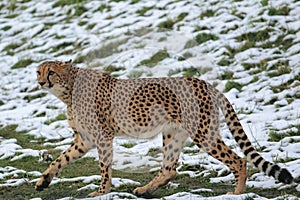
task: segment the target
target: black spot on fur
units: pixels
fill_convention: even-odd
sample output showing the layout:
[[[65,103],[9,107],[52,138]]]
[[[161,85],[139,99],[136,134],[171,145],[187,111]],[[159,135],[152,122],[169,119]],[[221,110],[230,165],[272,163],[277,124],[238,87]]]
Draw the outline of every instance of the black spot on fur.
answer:
[[[266,161],[265,161],[262,167],[264,173],[265,171],[266,173],[267,167],[268,169],[268,164],[270,164]]]
[[[239,129],[238,132],[240,134],[244,133],[244,130],[243,129]]]
[[[260,155],[258,153],[254,153],[252,154],[251,155],[251,159],[253,160],[258,156]]]
[[[65,155],[66,161],[69,162],[70,158],[68,155]]]
[[[240,144],[240,148],[243,149],[245,144],[246,143],[242,142]]]
[[[78,148],[79,153],[83,154],[85,152],[83,150],[79,148],[79,150]]]
[[[294,179],[290,173],[287,169],[283,168],[283,170],[282,168],[278,176],[278,180],[283,183],[287,184],[291,184],[292,183]]]
[[[244,151],[244,153],[246,156],[251,152],[256,150],[252,147],[248,148],[248,149]]]
[[[281,168],[277,165],[276,165],[272,166],[272,167],[268,175],[271,176],[275,177],[276,170],[277,171],[281,170],[279,169]]]

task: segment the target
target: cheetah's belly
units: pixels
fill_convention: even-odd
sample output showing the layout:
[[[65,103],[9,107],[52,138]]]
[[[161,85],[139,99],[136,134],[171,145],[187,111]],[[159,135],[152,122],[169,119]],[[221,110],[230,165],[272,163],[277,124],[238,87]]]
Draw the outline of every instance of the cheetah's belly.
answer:
[[[120,132],[120,135],[124,135],[137,138],[144,139],[152,138],[159,134],[160,133],[164,130],[166,129],[167,125],[163,124],[161,124],[155,127],[151,127],[144,128],[146,127],[140,127],[137,125],[134,126],[129,128],[125,127],[121,128]]]

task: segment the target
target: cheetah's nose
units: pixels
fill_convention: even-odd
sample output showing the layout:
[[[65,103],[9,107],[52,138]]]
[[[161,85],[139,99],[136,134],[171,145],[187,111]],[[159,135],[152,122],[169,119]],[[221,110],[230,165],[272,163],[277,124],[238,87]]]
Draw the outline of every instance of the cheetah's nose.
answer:
[[[46,85],[45,84],[46,82],[39,82],[40,86]]]

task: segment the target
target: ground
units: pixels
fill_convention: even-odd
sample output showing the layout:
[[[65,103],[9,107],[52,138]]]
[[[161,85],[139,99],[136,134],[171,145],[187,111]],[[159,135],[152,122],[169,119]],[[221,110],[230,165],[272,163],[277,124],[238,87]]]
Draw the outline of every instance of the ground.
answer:
[[[34,183],[49,164],[46,158],[41,159],[41,154],[54,158],[71,143],[72,133],[67,125],[64,105],[52,95],[38,89],[35,77],[36,66],[46,60],[73,60],[75,64],[81,67],[97,68],[106,71],[119,78],[157,77],[168,76],[192,76],[207,80],[225,93],[234,106],[248,135],[255,146],[266,159],[289,169],[296,179],[296,183],[290,187],[278,183],[249,166],[246,194],[237,197],[223,196],[226,192],[233,189],[232,183],[233,177],[225,166],[195,147],[188,141],[180,157],[178,171],[179,175],[168,185],[153,194],[153,198],[185,198],[201,199],[209,197],[213,199],[233,198],[240,199],[288,199],[299,198],[300,130],[299,112],[300,98],[299,83],[300,61],[300,3],[295,0],[285,0],[271,1],[266,0],[248,1],[237,0],[203,1],[174,1],[170,0],[156,1],[136,0],[84,1],[59,0],[48,2],[22,0],[24,1],[0,1],[0,77],[0,160],[0,198],[13,199],[49,198],[58,199],[71,197],[84,198],[101,183],[95,151],[90,152],[85,158],[67,167],[48,189],[42,192],[36,192],[33,188]],[[160,150],[161,138],[157,137],[150,141],[120,138],[115,140],[114,166],[113,177],[114,185],[112,193],[103,198],[137,198],[130,193],[139,184],[144,184],[154,176],[162,158]],[[242,154],[230,134],[225,124],[221,124],[221,132],[226,141],[240,156]]]

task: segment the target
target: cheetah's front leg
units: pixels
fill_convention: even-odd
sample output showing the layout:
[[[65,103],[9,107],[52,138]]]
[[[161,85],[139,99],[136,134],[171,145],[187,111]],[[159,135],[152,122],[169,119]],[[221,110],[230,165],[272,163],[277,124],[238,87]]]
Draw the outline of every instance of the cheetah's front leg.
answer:
[[[133,193],[138,196],[150,197],[152,193],[160,187],[167,184],[171,179],[175,177],[176,173],[177,162],[183,146],[188,136],[186,132],[180,130],[176,130],[171,128],[172,129],[166,130],[163,133],[163,160],[162,167],[158,175],[150,182],[147,185],[134,189]]]
[[[98,190],[97,192],[93,192],[87,195],[91,197],[103,195],[109,192],[112,184],[112,166],[113,152],[112,139],[108,138],[99,138],[97,143],[97,147],[99,159],[100,168],[101,176],[101,185]]]
[[[36,190],[41,191],[48,186],[51,182],[54,176],[58,176],[56,175],[61,171],[64,166],[77,159],[78,158],[80,158],[87,153],[88,150],[81,141],[81,140],[78,134],[76,132],[75,137],[75,138],[71,146],[62,154],[54,161],[51,163],[47,170],[44,171],[42,176],[38,182],[36,183],[35,188]]]

